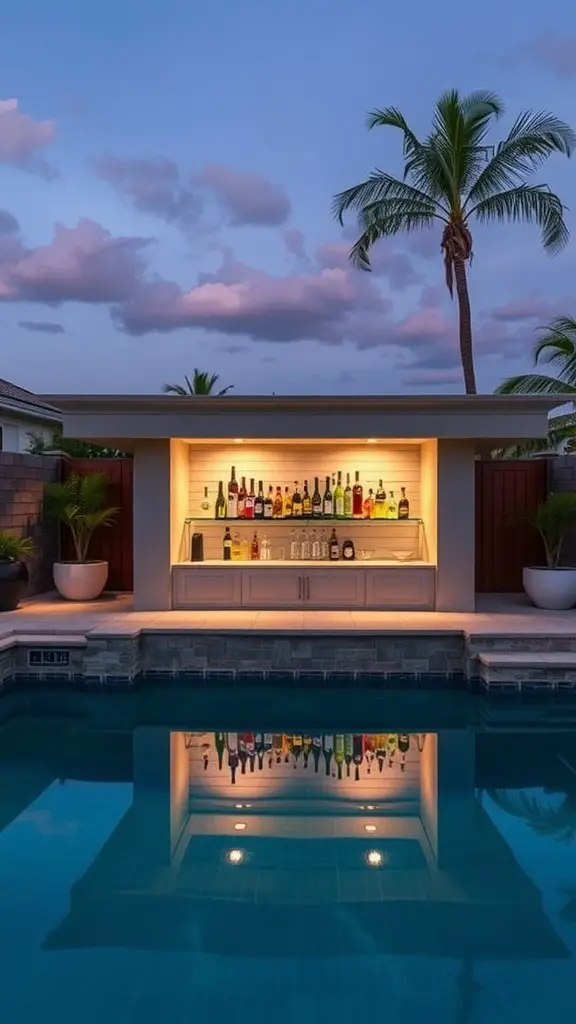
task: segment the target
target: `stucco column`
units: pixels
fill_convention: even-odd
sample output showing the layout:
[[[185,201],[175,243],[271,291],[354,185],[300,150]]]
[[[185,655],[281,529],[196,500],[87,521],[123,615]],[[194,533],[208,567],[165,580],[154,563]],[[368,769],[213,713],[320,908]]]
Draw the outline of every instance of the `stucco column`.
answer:
[[[475,453],[473,445],[466,441],[439,440],[437,448],[437,546],[436,611],[471,612],[475,610]]]
[[[171,457],[170,439],[139,441],[134,450],[133,512],[134,590],[134,609],[139,610],[163,611],[171,609]]]

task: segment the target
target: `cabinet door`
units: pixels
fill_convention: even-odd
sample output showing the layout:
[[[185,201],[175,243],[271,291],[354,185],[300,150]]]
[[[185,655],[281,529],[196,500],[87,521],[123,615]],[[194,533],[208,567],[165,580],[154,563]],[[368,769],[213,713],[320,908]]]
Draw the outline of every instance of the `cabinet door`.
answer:
[[[241,573],[238,569],[186,568],[173,569],[173,605],[175,609],[182,608],[218,608],[222,607],[239,608],[241,604]]]
[[[435,598],[435,571],[433,567],[395,568],[386,568],[366,570],[366,608],[382,610],[433,610]]]
[[[259,568],[251,571],[247,570],[242,572],[242,606],[265,609],[286,608],[301,608],[303,591],[303,573],[292,569],[287,570],[268,568]]]
[[[335,609],[351,610],[365,607],[365,582],[363,570],[350,568],[342,569],[334,568],[325,570],[319,569],[310,570],[306,573],[304,583],[304,604],[306,608]]]

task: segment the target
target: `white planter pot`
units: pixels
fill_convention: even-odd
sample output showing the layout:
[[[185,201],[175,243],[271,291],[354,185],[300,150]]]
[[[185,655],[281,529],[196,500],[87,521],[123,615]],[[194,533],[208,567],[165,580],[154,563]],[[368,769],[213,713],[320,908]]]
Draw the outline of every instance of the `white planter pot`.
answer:
[[[568,610],[576,604],[576,568],[562,568],[554,569],[531,567],[524,567],[523,572],[523,584],[526,592],[536,606],[543,609],[558,610]]]
[[[100,596],[108,578],[109,565],[107,561],[94,561],[85,563],[67,562],[58,562],[53,565],[53,576],[56,589],[63,598],[73,601],[88,601],[93,600]]]

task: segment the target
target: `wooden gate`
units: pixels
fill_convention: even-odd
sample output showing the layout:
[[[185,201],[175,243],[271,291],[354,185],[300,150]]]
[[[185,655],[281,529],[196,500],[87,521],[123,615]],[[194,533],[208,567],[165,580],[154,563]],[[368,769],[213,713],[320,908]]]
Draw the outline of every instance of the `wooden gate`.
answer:
[[[112,526],[99,529],[95,532],[90,545],[89,557],[93,559],[102,559],[109,562],[109,575],[106,589],[116,591],[132,591],[133,587],[133,460],[128,458],[112,459],[98,459],[87,458],[66,460],[64,467],[65,475],[75,472],[85,475],[97,472],[104,472],[110,481],[110,504],[119,508],[119,512]],[[74,558],[74,553],[69,531],[65,529],[63,539],[63,558]]]
[[[543,459],[514,461],[510,460],[476,462],[476,591],[482,593],[516,593],[522,591],[522,569],[526,565],[543,563],[542,541],[526,520],[526,513],[546,498],[548,478],[548,461]]]

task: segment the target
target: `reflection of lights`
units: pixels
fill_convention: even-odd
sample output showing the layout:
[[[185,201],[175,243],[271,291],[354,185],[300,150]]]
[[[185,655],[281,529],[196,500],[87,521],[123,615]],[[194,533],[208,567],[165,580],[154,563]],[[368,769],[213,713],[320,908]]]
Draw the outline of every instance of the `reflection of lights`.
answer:
[[[377,831],[376,825],[372,824],[367,824],[363,827],[366,832],[373,833]]]
[[[226,860],[232,865],[237,865],[242,863],[245,857],[244,851],[237,849],[232,849],[226,852]]]
[[[378,850],[370,850],[366,855],[366,860],[367,864],[371,867],[377,868],[382,866],[384,859],[382,852]]]
[[[375,809],[374,806],[375,805],[367,805],[366,809],[369,811],[373,811]]]
[[[235,444],[240,444],[244,443],[244,439],[242,438],[235,438],[234,441]]]
[[[366,442],[366,443],[373,444],[377,443],[377,439],[375,438],[368,438]]]
[[[236,803],[235,806],[236,809],[242,809],[246,808],[247,809],[251,808],[252,805],[249,803]]]
[[[243,831],[247,828],[246,823],[242,822],[238,822],[234,824],[234,829],[237,831]]]

